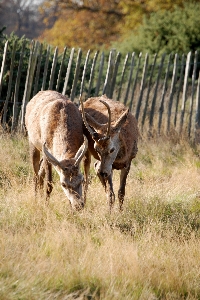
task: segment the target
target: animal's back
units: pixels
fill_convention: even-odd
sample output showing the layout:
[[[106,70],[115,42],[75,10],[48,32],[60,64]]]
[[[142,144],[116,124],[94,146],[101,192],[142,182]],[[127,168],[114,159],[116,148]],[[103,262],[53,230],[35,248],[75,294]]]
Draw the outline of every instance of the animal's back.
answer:
[[[42,91],[33,97],[27,105],[26,110],[25,123],[27,128],[30,141],[40,150],[42,149],[42,145],[45,141],[49,149],[51,149],[53,154],[57,154],[54,152],[61,147],[56,146],[62,145],[63,148],[62,151],[74,152],[80,147],[83,142],[82,121],[81,115],[77,107],[68,99],[66,97],[55,91],[49,91]]]

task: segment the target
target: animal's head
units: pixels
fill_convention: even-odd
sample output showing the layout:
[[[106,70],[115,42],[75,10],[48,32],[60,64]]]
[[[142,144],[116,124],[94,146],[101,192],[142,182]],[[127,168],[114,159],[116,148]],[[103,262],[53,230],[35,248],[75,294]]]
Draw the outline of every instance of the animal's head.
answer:
[[[60,180],[61,186],[64,192],[68,198],[73,209],[79,210],[83,208],[84,206],[84,202],[82,196],[82,190],[83,176],[80,172],[79,166],[81,161],[81,160],[86,152],[88,147],[88,142],[86,137],[84,135],[84,142],[77,152],[74,158],[68,159],[66,159],[59,161],[48,151],[44,142],[43,147],[43,152],[49,162],[54,166],[60,177]]]
[[[111,111],[108,103],[102,100],[98,100],[105,105],[108,111],[108,124],[101,124],[90,115],[84,112],[84,107],[82,102],[82,114],[84,123],[94,141],[94,148],[98,154],[100,162],[95,165],[96,170],[101,176],[106,178],[111,174],[112,170],[112,165],[116,158],[118,153],[121,146],[120,137],[120,131],[122,127],[126,121],[129,110],[124,111],[117,121],[111,126]]]

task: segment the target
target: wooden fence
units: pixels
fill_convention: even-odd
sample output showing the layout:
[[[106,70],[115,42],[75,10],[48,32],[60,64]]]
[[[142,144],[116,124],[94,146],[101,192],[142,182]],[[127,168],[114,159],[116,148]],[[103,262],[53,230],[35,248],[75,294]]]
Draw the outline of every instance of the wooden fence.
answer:
[[[139,126],[141,132],[168,134],[173,131],[179,134],[183,133],[197,142],[200,141],[199,133],[200,123],[200,78],[199,73],[200,63],[197,52],[181,56],[177,54],[163,55],[162,56],[145,54],[136,55],[135,53],[128,54],[124,57],[113,48],[108,54],[98,52],[92,53],[88,51],[85,56],[80,49],[64,49],[63,53],[59,54],[58,48],[53,49],[33,40],[29,46],[29,55],[25,51],[25,42],[17,53],[17,42],[15,42],[10,53],[8,49],[9,45],[7,41],[0,59],[1,70],[0,75],[0,102],[2,114],[1,121],[3,128],[12,130],[23,129],[26,106],[29,100],[40,90],[52,89],[70,97],[72,101],[78,101],[80,93],[86,98],[104,94],[125,104],[137,118]],[[26,70],[23,69],[26,61]]]

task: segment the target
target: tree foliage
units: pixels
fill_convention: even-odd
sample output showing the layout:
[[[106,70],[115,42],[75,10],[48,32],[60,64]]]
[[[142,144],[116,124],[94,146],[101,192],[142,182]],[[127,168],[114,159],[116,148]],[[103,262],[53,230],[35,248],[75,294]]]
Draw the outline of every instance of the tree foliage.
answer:
[[[117,42],[115,46],[120,48],[122,52],[130,52],[134,51],[138,52],[161,53],[172,53],[170,52],[186,53],[192,50],[193,51],[200,49],[200,3],[187,3],[181,8],[176,6],[173,11],[162,10],[151,14],[149,18],[145,17],[142,24],[139,27],[136,35],[133,31],[129,38],[124,41],[120,46]]]
[[[142,0],[84,0],[80,1],[68,0],[52,0],[50,1],[44,1],[44,2],[40,9],[44,16],[44,22],[51,28],[44,31],[40,38],[45,40],[50,43],[55,45],[62,46],[66,45],[70,47],[80,47],[85,50],[98,48],[102,45],[105,47],[110,47],[113,41],[120,41],[127,39],[134,30],[135,34],[138,26],[142,24],[144,15],[147,21],[152,13],[158,12],[163,10],[169,13],[173,10],[175,6],[182,8],[185,3],[191,2],[191,0],[170,0],[166,1],[160,0],[150,0],[146,1]],[[200,1],[196,0],[195,3]]]
[[[45,39],[52,44],[62,46],[66,45],[69,47],[80,47],[85,50],[94,49],[102,45],[109,46],[111,41],[118,39],[119,37],[121,22],[123,15],[115,1],[100,0],[96,6],[95,1],[91,1],[92,4],[86,4],[90,1],[83,1],[81,5],[72,1],[66,1],[66,3],[62,2],[56,6],[54,5],[50,6],[49,2],[42,7],[43,11],[49,17],[44,19],[47,24],[53,23],[52,22],[53,17],[56,17],[56,21],[51,29],[47,30],[41,35],[41,39]]]

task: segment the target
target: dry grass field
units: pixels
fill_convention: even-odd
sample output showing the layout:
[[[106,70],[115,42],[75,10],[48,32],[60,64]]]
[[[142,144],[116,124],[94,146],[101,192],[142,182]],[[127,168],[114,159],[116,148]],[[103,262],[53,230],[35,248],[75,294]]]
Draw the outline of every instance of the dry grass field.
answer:
[[[72,212],[69,203],[59,185],[58,178],[54,173],[54,187],[48,207],[45,203],[44,197],[40,195],[35,200],[32,176],[32,169],[30,165],[27,138],[17,135],[13,137],[2,133],[0,137],[0,300],[48,300],[57,299],[61,300],[80,299],[129,300],[180,299],[200,300],[200,149],[192,146],[184,140],[173,140],[166,137],[152,140],[139,140],[138,154],[132,165],[127,184],[127,190],[123,213],[119,213],[117,200],[111,216],[109,212],[105,194],[92,169],[91,180],[86,207],[82,212]],[[119,176],[117,170],[114,174],[114,186],[117,195]]]

